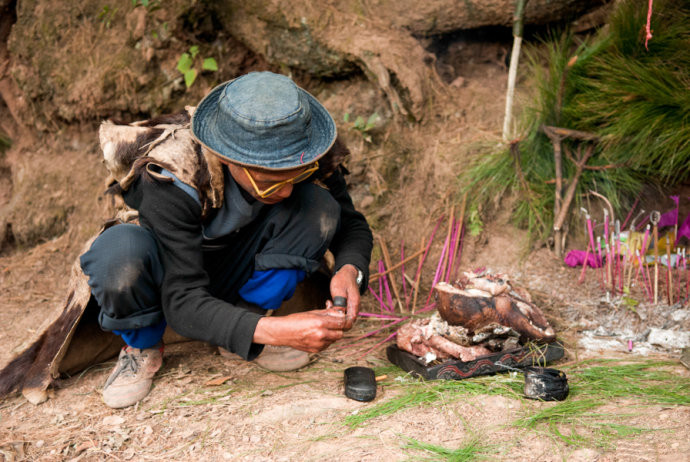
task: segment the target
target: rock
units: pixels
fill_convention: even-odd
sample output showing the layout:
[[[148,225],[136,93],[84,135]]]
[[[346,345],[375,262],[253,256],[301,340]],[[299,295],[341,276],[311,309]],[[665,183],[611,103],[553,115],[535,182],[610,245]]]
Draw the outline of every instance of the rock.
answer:
[[[690,347],[690,332],[686,331],[676,331],[664,329],[652,328],[650,331],[647,341],[651,344],[659,345],[665,348],[681,348]]]
[[[690,310],[676,310],[671,314],[671,318],[673,321],[680,322],[686,319],[690,319]]]
[[[118,415],[110,415],[105,417],[102,421],[103,426],[104,425],[111,426],[116,426],[121,424],[125,422],[124,418]]]

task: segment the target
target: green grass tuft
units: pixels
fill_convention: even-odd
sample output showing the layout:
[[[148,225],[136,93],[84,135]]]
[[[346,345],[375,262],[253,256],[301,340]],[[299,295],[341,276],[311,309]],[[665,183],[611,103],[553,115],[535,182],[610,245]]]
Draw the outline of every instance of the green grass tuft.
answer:
[[[419,451],[423,451],[431,455],[428,457],[415,457],[411,460],[460,462],[489,459],[491,446],[482,443],[478,437],[474,437],[466,441],[457,449],[451,449],[439,446],[421,442],[411,438],[407,438],[408,442],[403,448]]]
[[[635,427],[622,424],[616,421],[628,416],[591,412],[597,408],[620,398],[631,399],[644,404],[690,405],[690,379],[673,374],[668,368],[677,364],[669,361],[633,361],[623,364],[616,360],[599,359],[583,361],[571,366],[562,368],[567,372],[571,391],[566,401],[550,405],[545,404],[539,409],[513,422],[515,426],[539,431],[544,430],[567,444],[577,446],[595,446],[610,448],[614,440],[633,436],[653,429]],[[569,432],[563,433],[563,428],[568,428]]]
[[[674,405],[690,405],[690,379],[676,374],[670,369],[678,363],[669,361],[597,359],[582,361],[562,367],[568,376],[570,395],[564,402],[542,403],[524,399],[523,395],[524,377],[520,374],[501,374],[456,381],[434,381],[428,382],[400,377],[384,382],[388,390],[400,390],[400,395],[365,407],[355,414],[346,417],[344,423],[351,428],[361,427],[372,419],[387,416],[403,410],[440,403],[451,403],[463,397],[482,395],[500,395],[523,401],[524,415],[513,422],[513,426],[545,434],[572,446],[610,448],[617,439],[626,438],[657,429],[636,427],[627,424],[626,420],[636,415],[630,414],[596,412],[598,408],[619,399],[631,400],[624,408],[653,404]]]
[[[430,405],[440,401],[446,403],[451,402],[466,396],[474,396],[482,394],[497,395],[502,395],[514,398],[519,398],[523,382],[522,375],[506,374],[487,377],[481,377],[458,381],[446,381],[442,380],[429,382],[417,381],[389,384],[388,388],[402,388],[402,393],[398,396],[378,403],[361,410],[356,414],[346,417],[345,424],[350,427],[355,428],[360,426],[374,418],[389,415],[402,410],[424,405]]]
[[[638,398],[644,402],[651,403],[675,405],[690,405],[690,380],[672,373],[667,368],[678,364],[670,361],[637,361],[626,364],[616,364],[612,361],[599,360],[595,361],[584,361],[565,370],[574,377],[572,388],[573,395],[596,397],[603,400],[609,400],[617,398]],[[606,364],[590,367],[588,365],[601,363]]]

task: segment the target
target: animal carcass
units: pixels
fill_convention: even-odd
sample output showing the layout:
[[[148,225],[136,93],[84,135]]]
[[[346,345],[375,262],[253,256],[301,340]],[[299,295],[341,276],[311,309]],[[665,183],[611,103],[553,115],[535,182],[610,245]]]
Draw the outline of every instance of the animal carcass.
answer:
[[[534,340],[549,341],[555,339],[555,333],[539,308],[533,304],[529,295],[524,289],[513,288],[508,280],[497,275],[464,273],[464,277],[453,284],[442,282],[434,287],[437,297],[437,308],[442,318],[452,325],[460,325],[473,332],[493,323],[508,327],[519,333],[522,340]]]
[[[455,358],[464,361],[470,361],[497,352],[518,348],[520,344],[530,340],[544,341],[548,342],[555,339],[555,333],[538,307],[532,303],[530,295],[524,290],[512,286],[507,279],[499,275],[464,273],[464,277],[454,284],[442,282],[435,286],[438,313],[434,313],[430,318],[414,320],[401,327],[397,333],[397,347],[427,360]]]

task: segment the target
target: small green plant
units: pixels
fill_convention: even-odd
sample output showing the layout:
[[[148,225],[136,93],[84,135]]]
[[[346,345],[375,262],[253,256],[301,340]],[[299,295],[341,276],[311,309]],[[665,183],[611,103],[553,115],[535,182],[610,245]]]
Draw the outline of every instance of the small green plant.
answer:
[[[177,66],[178,71],[183,74],[186,87],[189,89],[196,79],[198,73],[197,69],[200,65],[201,71],[218,71],[218,66],[216,60],[211,57],[203,58],[199,66],[199,47],[195,45],[190,47],[188,52],[182,53],[178,61]]]
[[[361,116],[357,116],[354,122],[352,123],[350,128],[360,132],[366,142],[371,142],[372,140],[370,132],[376,125],[380,117],[376,112],[369,116],[366,120]],[[345,112],[343,119],[345,123],[350,123],[350,114]]]
[[[473,204],[469,209],[468,218],[468,229],[471,236],[476,237],[482,232],[483,228],[483,223],[481,219],[477,205]]]
[[[104,25],[106,29],[110,28],[114,16],[117,12],[119,8],[112,8],[108,5],[104,5],[97,17],[100,22]]]
[[[159,8],[160,8],[160,4],[159,0],[132,0],[132,6],[135,7],[142,6],[146,9],[150,11],[153,11]]]

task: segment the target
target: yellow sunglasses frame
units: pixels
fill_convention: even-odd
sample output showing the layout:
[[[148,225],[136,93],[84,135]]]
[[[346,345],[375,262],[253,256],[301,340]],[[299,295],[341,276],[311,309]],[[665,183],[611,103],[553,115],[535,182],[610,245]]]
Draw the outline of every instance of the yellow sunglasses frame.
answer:
[[[319,166],[317,160],[312,167],[310,167],[294,177],[274,184],[261,192],[252,176],[246,167],[242,168],[249,179],[258,197],[262,198],[266,198],[274,194],[288,184],[294,184],[305,180],[318,170]]]

